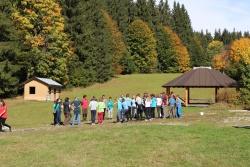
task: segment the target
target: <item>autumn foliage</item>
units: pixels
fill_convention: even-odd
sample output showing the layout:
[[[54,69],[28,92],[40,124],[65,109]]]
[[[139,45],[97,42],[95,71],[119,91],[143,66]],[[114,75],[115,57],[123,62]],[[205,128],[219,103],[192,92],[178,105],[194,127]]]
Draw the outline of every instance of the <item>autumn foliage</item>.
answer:
[[[37,60],[34,65],[34,66],[29,72],[28,77],[36,75],[43,77],[49,77],[54,79],[64,84],[68,83],[67,68],[67,61],[73,53],[73,50],[70,45],[70,41],[68,35],[64,31],[64,19],[61,14],[61,8],[59,4],[56,0],[24,0],[20,1],[17,1],[13,10],[12,17],[13,21],[15,24],[16,28],[20,33],[20,37],[24,44],[27,50],[31,52]]]
[[[219,70],[224,70],[226,68],[227,62],[227,54],[226,52],[222,52],[222,53],[217,54],[213,56],[212,63],[214,69]]]
[[[125,44],[123,40],[123,36],[121,32],[120,32],[116,22],[112,18],[106,11],[102,10],[102,11],[106,25],[107,28],[110,32],[111,33],[113,53],[112,58],[112,64],[113,70],[115,73],[116,74],[121,74],[123,70],[123,68],[121,64],[120,65],[121,60],[127,53],[126,45]]]
[[[179,71],[184,72],[188,71],[190,69],[189,64],[190,66],[190,57],[186,47],[185,47],[180,39],[176,33],[169,27],[165,27],[165,31],[169,34],[174,48],[175,50],[177,61],[179,65]]]
[[[230,60],[234,62],[238,62],[241,61],[245,63],[246,64],[250,64],[250,38],[242,38],[238,40],[236,40],[234,41],[231,46],[229,56],[230,56]]]

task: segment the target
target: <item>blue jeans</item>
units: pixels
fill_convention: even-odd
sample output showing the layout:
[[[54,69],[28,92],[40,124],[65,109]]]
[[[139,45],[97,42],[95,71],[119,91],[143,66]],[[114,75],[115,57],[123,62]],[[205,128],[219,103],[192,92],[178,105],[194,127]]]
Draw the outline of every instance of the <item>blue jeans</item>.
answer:
[[[117,113],[117,122],[121,121],[122,119],[122,110],[118,110]]]
[[[56,124],[60,124],[61,122],[61,111],[59,110],[60,111],[56,111]]]
[[[74,113],[74,115],[72,119],[72,126],[76,125],[74,124],[77,123],[77,125],[80,125],[80,113]]]
[[[176,114],[177,118],[180,118],[182,115],[182,108],[181,107],[177,107],[176,110]]]

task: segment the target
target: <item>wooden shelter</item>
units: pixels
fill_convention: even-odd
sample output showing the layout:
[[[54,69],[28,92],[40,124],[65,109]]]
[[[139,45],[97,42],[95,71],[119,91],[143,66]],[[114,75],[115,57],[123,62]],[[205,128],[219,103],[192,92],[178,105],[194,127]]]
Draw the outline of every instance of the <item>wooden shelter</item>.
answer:
[[[61,92],[62,86],[61,84],[53,80],[48,78],[43,78],[36,77],[32,78],[23,83],[24,89],[24,100],[31,100],[46,101],[55,100],[58,98],[59,98]]]
[[[216,70],[210,68],[204,67],[199,67],[187,72],[173,80],[163,85],[162,87],[166,88],[166,93],[170,95],[170,89],[173,88],[185,88],[185,103],[186,105],[190,104],[190,88],[215,88],[215,102],[217,102],[217,96],[219,88],[234,88],[238,87],[238,83],[234,80],[228,76]]]

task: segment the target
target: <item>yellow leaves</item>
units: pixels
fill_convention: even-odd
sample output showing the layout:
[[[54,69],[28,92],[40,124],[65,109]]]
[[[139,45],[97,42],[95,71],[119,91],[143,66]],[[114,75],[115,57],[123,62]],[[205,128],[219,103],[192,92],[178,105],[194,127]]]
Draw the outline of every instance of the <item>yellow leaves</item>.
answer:
[[[242,61],[247,64],[250,64],[250,38],[242,38],[238,40],[236,40],[234,41],[231,46],[229,55],[231,60],[234,62],[237,62]]]
[[[220,53],[214,56],[212,60],[212,64],[214,69],[219,70],[224,70],[226,68],[227,64],[227,53],[225,52],[221,52],[223,53]]]
[[[222,48],[223,48],[223,42],[215,40],[213,40],[213,41],[209,43],[208,48],[208,50],[218,50]]]
[[[53,56],[60,57],[68,56],[73,54],[72,49],[70,45],[70,41],[67,35],[64,31],[64,19],[61,13],[61,8],[57,0],[22,0],[20,4],[14,8],[14,12],[12,13],[12,17],[17,28],[22,32],[21,38],[26,46],[31,49],[37,49],[41,51],[52,52]]]
[[[171,28],[167,27],[165,27],[165,30],[169,35],[173,44],[173,46],[175,50],[176,53],[179,66],[179,70],[182,72],[185,72],[189,70],[190,69],[189,67],[190,61],[190,57],[186,47],[183,45],[181,40],[178,36]]]

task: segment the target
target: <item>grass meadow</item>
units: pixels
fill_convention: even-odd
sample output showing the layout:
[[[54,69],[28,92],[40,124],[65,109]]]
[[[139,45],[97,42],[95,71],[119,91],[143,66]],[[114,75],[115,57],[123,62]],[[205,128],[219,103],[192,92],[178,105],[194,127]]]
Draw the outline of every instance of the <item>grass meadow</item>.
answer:
[[[107,121],[101,126],[90,126],[87,124],[83,124],[79,127],[54,127],[49,125],[52,121],[52,102],[23,101],[21,97],[7,100],[9,107],[9,118],[7,122],[12,125],[14,129],[14,133],[0,133],[0,146],[2,151],[0,155],[0,167],[25,167],[29,166],[34,167],[72,167],[76,166],[91,167],[119,167],[166,167],[170,166],[189,167],[212,167],[216,166],[225,167],[247,167],[250,163],[250,133],[249,129],[239,128],[233,128],[232,125],[250,125],[250,114],[247,112],[229,112],[229,109],[235,109],[235,107],[224,104],[215,104],[208,107],[201,108],[197,107],[188,107],[184,108],[184,117],[180,119],[153,120],[152,122],[137,121],[122,124],[118,124]],[[139,74],[135,75],[119,76],[108,82],[103,84],[96,84],[87,88],[77,88],[66,90],[62,92],[62,98],[68,97],[72,98],[77,97],[81,97],[84,93],[89,97],[94,95],[100,97],[103,93],[107,96],[117,97],[127,93],[133,94],[146,92],[159,93],[165,90],[160,86],[181,74]],[[214,90],[210,89],[193,89],[191,93],[192,98],[209,98],[213,99]],[[172,89],[177,94],[184,95],[184,89]],[[205,114],[203,116],[199,115],[201,111]]]

